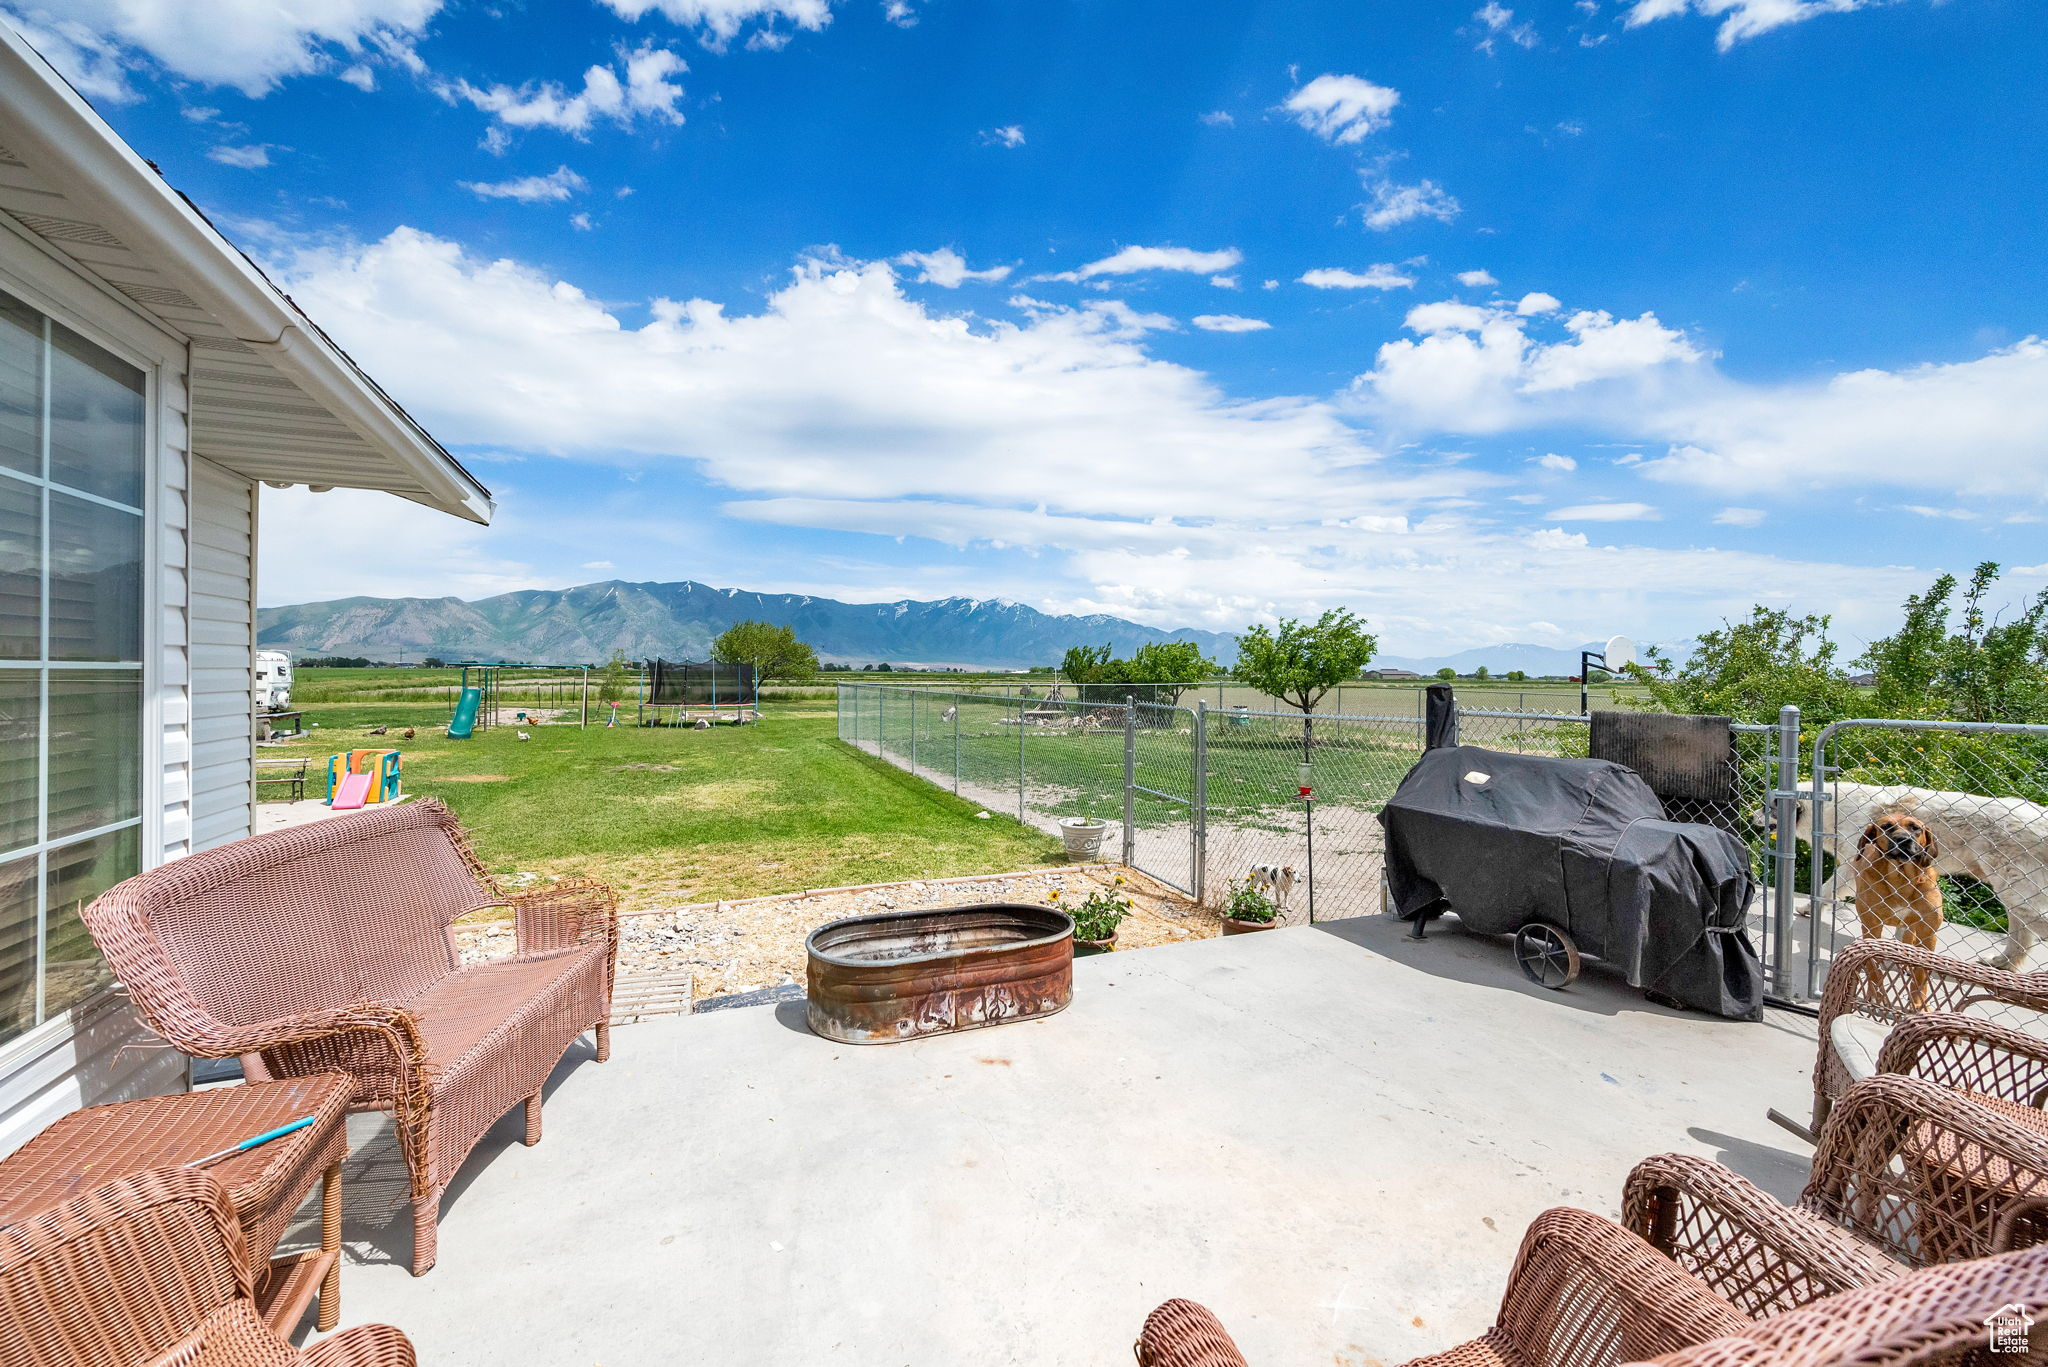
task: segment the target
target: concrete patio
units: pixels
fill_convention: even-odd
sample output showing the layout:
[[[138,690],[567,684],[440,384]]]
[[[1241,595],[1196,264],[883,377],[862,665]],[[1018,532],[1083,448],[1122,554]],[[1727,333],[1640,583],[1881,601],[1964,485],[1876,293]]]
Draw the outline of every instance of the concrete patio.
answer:
[[[379,1118],[359,1118],[351,1175],[341,1321],[399,1324],[435,1366],[532,1361],[571,1364],[1124,1364],[1147,1310],[1174,1294],[1203,1300],[1224,1315],[1255,1364],[1388,1364],[1460,1342],[1488,1325],[1523,1227],[1541,1209],[1563,1203],[1615,1214],[1623,1176],[1638,1157],[1673,1148],[1715,1156],[1784,1197],[1797,1195],[1810,1150],[1766,1121],[1767,1106],[1805,1114],[1813,1022],[1779,1011],[1752,1025],[1663,1010],[1593,967],[1565,994],[1525,984],[1503,944],[1443,931],[1416,945],[1395,922],[1373,918],[1082,960],[1072,1007],[1049,1020],[871,1049],[835,1045],[805,1033],[800,1003],[651,1022],[617,1030],[609,1064],[576,1051],[555,1077],[541,1145],[521,1148],[515,1112],[477,1150],[444,1206],[438,1267],[413,1280],[401,1177]]]

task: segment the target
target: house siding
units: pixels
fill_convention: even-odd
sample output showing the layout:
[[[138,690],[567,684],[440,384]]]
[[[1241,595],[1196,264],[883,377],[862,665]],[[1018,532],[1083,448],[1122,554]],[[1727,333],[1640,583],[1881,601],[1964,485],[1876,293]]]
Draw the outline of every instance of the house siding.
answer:
[[[256,493],[252,482],[202,458],[192,459],[191,471],[187,625],[189,641],[190,850],[204,849],[247,836],[253,827],[253,578]]]

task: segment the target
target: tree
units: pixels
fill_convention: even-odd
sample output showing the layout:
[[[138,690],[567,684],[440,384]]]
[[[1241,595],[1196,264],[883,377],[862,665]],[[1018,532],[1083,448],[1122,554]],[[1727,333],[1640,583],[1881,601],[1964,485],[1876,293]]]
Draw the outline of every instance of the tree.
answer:
[[[615,650],[610,659],[600,670],[599,702],[605,704],[620,702],[624,700],[629,682],[631,666],[623,650]]]
[[[1436,672],[1435,677],[1446,682],[1454,681],[1458,677],[1454,668],[1446,666],[1439,668]]]
[[[1333,608],[1311,625],[1295,619],[1283,619],[1276,630],[1257,624],[1238,637],[1239,657],[1235,675],[1268,695],[1286,700],[1302,711],[1304,762],[1313,743],[1313,713],[1317,704],[1337,685],[1360,676],[1378,648],[1376,637],[1364,630],[1365,623],[1347,610]]]
[[[711,647],[711,658],[722,663],[752,665],[757,684],[779,680],[799,682],[813,678],[819,670],[816,652],[796,637],[793,627],[749,620],[736,623],[719,636]]]
[[[1490,677],[1490,671],[1488,667],[1482,664],[1475,668],[1473,675],[1474,681],[1487,681]]]
[[[1217,667],[1203,656],[1195,642],[1146,642],[1127,659],[1114,657],[1112,645],[1070,647],[1059,666],[1059,675],[1075,686],[1076,698],[1083,701],[1122,702],[1128,697],[1144,703],[1174,706],[1186,688],[1211,676]]]
[[[425,657],[421,663],[421,668],[438,669],[446,667],[446,662],[440,657],[430,655]]]
[[[1858,662],[1876,673],[1875,711],[1886,717],[1995,722],[2048,721],[2048,590],[2039,594],[2013,619],[2002,623],[1989,620],[1984,603],[2002,569],[1995,561],[1978,564],[1960,602],[1961,623],[1952,625],[1952,602],[1958,582],[1954,574],[1941,574],[1925,593],[1907,597],[1903,622],[1895,634],[1872,643]]]
[[[1509,670],[1505,676],[1507,682],[1519,684],[1527,681],[1527,673],[1521,669]]]
[[[1679,667],[1654,646],[1644,654],[1647,664],[1629,664],[1624,673],[1648,692],[1648,698],[1621,697],[1626,705],[1654,711],[1728,716],[1739,722],[1774,722],[1782,705],[1797,704],[1806,723],[1824,724],[1852,714],[1857,694],[1844,669],[1836,663],[1836,645],[1827,636],[1831,618],[1823,615],[1794,616],[1786,611],[1756,605],[1748,618],[1702,633],[1686,662]]]

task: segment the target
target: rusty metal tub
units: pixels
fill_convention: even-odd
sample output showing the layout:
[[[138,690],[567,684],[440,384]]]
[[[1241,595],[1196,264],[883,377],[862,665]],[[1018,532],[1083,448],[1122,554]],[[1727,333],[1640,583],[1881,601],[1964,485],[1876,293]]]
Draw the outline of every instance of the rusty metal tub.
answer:
[[[839,1042],[858,1044],[886,1043],[1055,1014],[1069,1004],[1072,989],[1073,923],[1067,915],[1044,905],[979,904],[847,918],[818,927],[807,939],[808,1023],[814,1033]]]

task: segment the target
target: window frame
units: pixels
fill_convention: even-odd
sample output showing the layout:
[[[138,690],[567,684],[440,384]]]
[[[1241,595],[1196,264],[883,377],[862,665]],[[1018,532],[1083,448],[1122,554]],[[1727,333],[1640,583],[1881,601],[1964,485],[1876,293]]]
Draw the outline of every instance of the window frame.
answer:
[[[0,475],[43,490],[44,558],[48,557],[49,492],[53,491],[136,515],[142,522],[138,661],[57,661],[48,659],[48,573],[43,583],[43,655],[33,662],[0,662],[9,672],[120,671],[132,669],[139,683],[136,747],[139,779],[136,816],[52,839],[48,838],[48,689],[41,690],[39,746],[44,763],[38,783],[39,840],[6,852],[8,861],[32,856],[37,862],[39,897],[35,925],[37,1021],[0,1043],[0,1078],[117,1000],[118,986],[111,984],[53,1012],[49,1010],[46,953],[51,910],[47,899],[52,854],[123,828],[137,829],[139,871],[155,867],[165,859],[165,805],[175,797],[165,779],[166,684],[174,682],[183,705],[177,716],[181,724],[189,719],[189,690],[184,679],[167,680],[164,659],[166,508],[184,505],[183,495],[166,487],[165,431],[184,428],[182,414],[169,405],[171,389],[188,395],[188,347],[125,298],[89,278],[8,224],[0,221],[0,290],[139,370],[143,376],[141,505],[128,504],[13,470]],[[50,379],[45,375],[44,407],[47,421]],[[34,247],[32,254],[6,250],[23,245]]]

